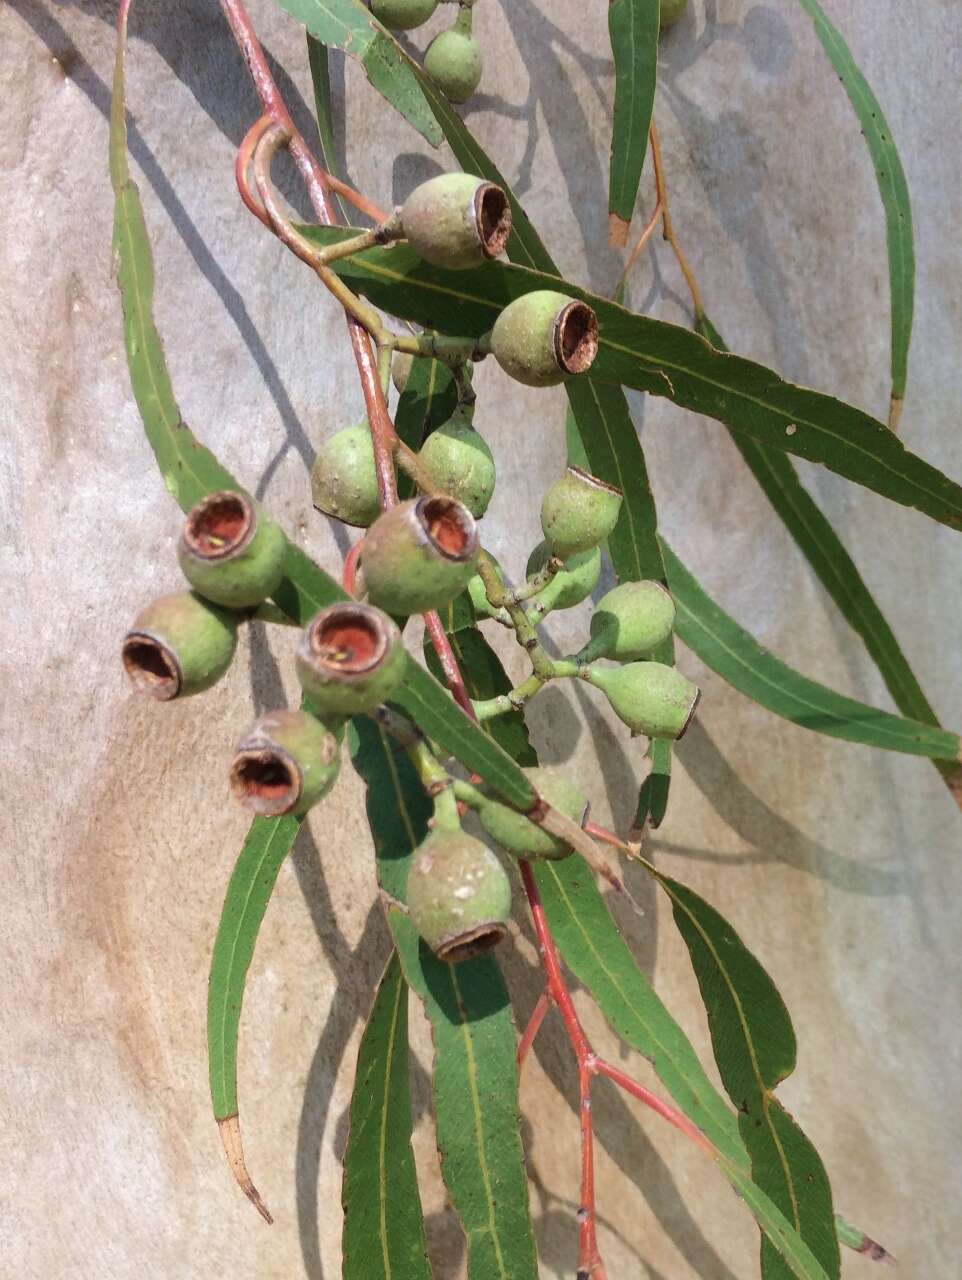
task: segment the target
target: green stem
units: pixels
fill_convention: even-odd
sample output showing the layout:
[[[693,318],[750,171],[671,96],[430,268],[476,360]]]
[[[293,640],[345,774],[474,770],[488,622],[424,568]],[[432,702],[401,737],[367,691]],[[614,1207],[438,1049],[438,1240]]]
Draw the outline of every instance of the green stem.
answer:
[[[456,369],[467,361],[479,361],[489,353],[489,334],[477,339],[445,336],[430,334],[410,335],[400,334],[390,335],[387,340],[395,350],[417,356],[432,357]]]

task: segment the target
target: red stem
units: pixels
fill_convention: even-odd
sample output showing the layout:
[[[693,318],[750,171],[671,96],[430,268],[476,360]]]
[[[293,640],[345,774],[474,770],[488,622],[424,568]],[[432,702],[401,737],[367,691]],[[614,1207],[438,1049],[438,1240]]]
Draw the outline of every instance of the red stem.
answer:
[[[531,1014],[524,1032],[519,1041],[517,1052],[517,1066],[521,1067],[534,1040],[551,1006],[551,1001],[546,989],[541,994]]]

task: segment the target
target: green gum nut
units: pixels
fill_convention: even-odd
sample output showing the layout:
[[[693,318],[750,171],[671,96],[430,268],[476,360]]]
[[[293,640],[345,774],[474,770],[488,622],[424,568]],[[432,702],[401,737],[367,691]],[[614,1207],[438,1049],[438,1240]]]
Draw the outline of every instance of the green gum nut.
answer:
[[[511,230],[511,211],[505,192],[493,183],[467,173],[446,173],[420,184],[408,197],[400,209],[400,220],[404,235],[418,255],[428,263],[448,269],[466,269],[475,267],[503,253]]]
[[[491,798],[477,809],[479,820],[490,837],[503,848],[517,857],[531,859],[558,859],[566,857],[573,851],[571,845],[556,836],[552,835],[517,811]],[[538,793],[552,806],[582,827],[588,816],[589,805],[583,794],[563,776],[549,769],[531,768],[523,770]]]
[[[233,491],[221,491],[207,496],[194,506],[187,515],[178,546],[178,559],[182,572],[196,592],[215,603],[234,609],[252,608],[260,604],[277,589],[283,576],[287,542],[280,527],[258,510],[245,494]]]
[[[406,616],[439,608],[458,595],[475,572],[479,550],[479,541],[474,518],[464,504],[443,495],[431,495],[404,502],[384,512],[372,526],[364,540],[361,556],[364,583],[370,602],[391,614]]]
[[[611,668],[588,667],[585,678],[604,693],[617,716],[634,732],[653,738],[679,739],[685,732],[694,714],[700,695],[699,689],[674,668],[657,662],[634,662],[621,667]]]
[[[334,735],[314,716],[300,710],[277,710],[269,713],[258,720],[237,746],[230,770],[230,786],[233,796],[249,810],[261,816],[303,815],[329,792],[339,773],[339,747]]]
[[[236,650],[237,618],[188,591],[158,598],[140,613],[123,640],[122,659],[127,676],[137,691],[160,701],[166,701],[200,692],[214,684],[228,669]]]
[[[490,350],[503,370],[516,380],[526,385],[541,387],[559,384],[566,376],[585,373],[594,361],[598,347],[598,328],[595,313],[587,304],[556,292],[541,290],[526,294],[509,304],[498,316],[490,336]]]
[[[391,618],[371,605],[349,601],[331,605],[321,611],[304,630],[296,657],[297,674],[308,701],[319,713],[349,716],[367,711],[385,701],[403,679],[407,661],[399,630]]]
[[[451,102],[464,104],[478,88],[482,77],[483,63],[480,45],[471,33],[471,16],[470,7],[460,11],[453,27],[438,34],[429,45],[424,58],[424,68],[428,75]]]
[[[568,557],[563,566],[539,592],[528,603],[542,616],[554,610],[571,608],[588,598],[598,583],[601,572],[601,552],[598,546]],[[526,568],[526,576],[530,577],[542,570],[552,554],[547,542],[541,542],[531,553]]]
[[[419,456],[431,481],[438,490],[461,501],[477,520],[483,516],[494,492],[496,477],[495,462],[490,448],[472,424],[472,411],[460,405],[450,419],[431,434],[421,449]]]
[[[541,525],[551,552],[561,560],[600,545],[614,529],[622,504],[623,496],[620,490],[600,480],[578,467],[569,465],[563,477],[552,485],[545,494],[541,509]]]
[[[413,354],[404,352],[395,352],[392,359],[391,370],[392,382],[399,395],[404,392],[412,367],[414,358]]]
[[[373,446],[369,424],[366,420],[337,432],[324,442],[313,464],[311,475],[312,500],[316,509],[329,516],[358,527],[369,527],[380,514],[378,489]]]
[[[660,9],[660,30],[663,31],[671,26],[679,20],[687,8],[688,0],[661,0]]]
[[[627,581],[612,589],[598,602],[590,621],[590,640],[579,656],[583,661],[590,662],[602,657],[625,662],[647,657],[671,636],[675,618],[675,607],[669,592],[658,581]]]
[[[391,30],[408,30],[416,28],[430,19],[437,7],[439,0],[371,0],[371,10],[376,19]]]
[[[510,882],[497,857],[479,840],[461,831],[438,830],[429,834],[417,850],[408,877],[406,895],[411,919],[421,936],[441,960],[456,963],[488,950],[497,944],[506,934],[511,905]]]

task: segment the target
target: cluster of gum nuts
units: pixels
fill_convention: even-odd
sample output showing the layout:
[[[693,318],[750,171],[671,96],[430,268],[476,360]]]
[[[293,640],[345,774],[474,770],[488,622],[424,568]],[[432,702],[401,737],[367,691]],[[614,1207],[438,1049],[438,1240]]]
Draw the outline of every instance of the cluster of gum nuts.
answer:
[[[404,618],[442,608],[465,592],[477,620],[513,621],[502,604],[492,602],[478,569],[481,556],[500,574],[495,561],[481,550],[477,526],[495,489],[495,459],[472,423],[473,406],[461,403],[450,420],[429,436],[417,458],[432,490],[381,512],[370,433],[366,423],[338,432],[323,445],[311,474],[315,506],[329,515],[367,530],[360,553],[356,599],[330,604],[303,629],[295,659],[303,707],[273,711],[260,718],[238,743],[229,769],[230,790],[255,815],[303,815],[329,792],[338,774],[340,729],[351,716],[375,712],[403,682],[409,660],[394,616]],[[267,601],[281,586],[289,543],[280,528],[243,492],[227,490],[205,496],[187,515],[178,544],[178,561],[191,590],[159,598],[143,610],[124,639],[121,659],[135,689],[162,702],[204,691],[221,678],[233,660],[240,622],[271,613]],[[699,690],[674,668],[651,659],[672,634],[675,612],[671,597],[659,582],[625,582],[606,593],[594,609],[585,647],[561,665],[602,692],[617,716],[634,732],[653,738],[680,738],[695,711]],[[406,895],[412,922],[440,958],[454,962],[492,946],[504,936],[510,911],[510,882],[499,859],[457,822],[438,820],[414,857]],[[571,465],[545,493],[540,514],[544,539],[528,558],[524,621],[535,626],[550,611],[574,606],[589,597],[600,579],[601,545],[614,529],[622,503],[621,492]],[[502,311],[485,345],[504,370],[529,385],[548,386],[588,367],[598,343],[594,313],[585,304],[554,292],[540,291],[516,299]],[[402,209],[407,236],[427,259],[457,256],[459,238],[471,238],[476,255],[486,220],[483,208],[495,187],[460,173],[425,182]],[[572,848],[478,786],[455,780],[454,795],[474,810],[487,834],[507,853],[524,858],[561,858]],[[547,769],[528,770],[537,794],[580,825],[587,819],[587,801],[569,781]]]

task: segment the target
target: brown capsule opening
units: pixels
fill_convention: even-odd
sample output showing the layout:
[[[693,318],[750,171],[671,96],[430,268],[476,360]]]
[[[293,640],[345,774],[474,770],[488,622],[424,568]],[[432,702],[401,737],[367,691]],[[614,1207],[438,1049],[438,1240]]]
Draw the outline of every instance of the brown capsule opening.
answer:
[[[308,643],[310,651],[320,665],[334,672],[351,675],[364,674],[377,667],[385,659],[389,646],[389,633],[384,621],[374,609],[364,605],[349,603],[330,606],[314,619],[308,630]]]
[[[509,203],[506,195],[502,189],[491,183],[481,183],[475,192],[474,205],[476,228],[484,254],[489,258],[496,258],[504,252],[512,227],[512,217]]]
[[[598,327],[597,318],[592,308],[580,301],[571,301],[556,317],[554,339],[555,355],[560,367],[567,373],[580,374],[588,370],[596,357],[598,349]]]
[[[498,945],[507,933],[507,927],[499,922],[487,922],[478,925],[438,945],[436,952],[438,958],[448,963],[459,963],[489,950]]]
[[[208,496],[193,507],[187,516],[183,536],[185,545],[194,554],[203,560],[219,560],[236,553],[250,540],[254,530],[255,518],[253,506],[244,495],[230,491],[223,491]]]
[[[581,481],[595,488],[615,494],[619,497],[623,497],[623,491],[619,488],[604,481],[588,472],[582,468],[575,465],[568,465],[566,470],[575,476]]]
[[[702,693],[701,689],[697,687],[688,715],[684,724],[677,737],[676,741],[680,741],[684,736],[693,720],[700,702]]]
[[[416,505],[416,515],[431,542],[439,552],[449,559],[460,561],[468,561],[477,552],[478,538],[474,518],[465,506],[456,500],[442,495],[421,498]]]
[[[299,770],[292,759],[277,747],[239,749],[232,763],[230,773],[230,786],[233,796],[248,809],[262,816],[279,816],[293,809],[300,795],[301,781]]]
[[[124,640],[122,651],[122,660],[127,675],[137,691],[160,701],[166,701],[175,698],[181,690],[182,675],[177,659],[169,648],[156,638],[144,632],[130,632]]]

